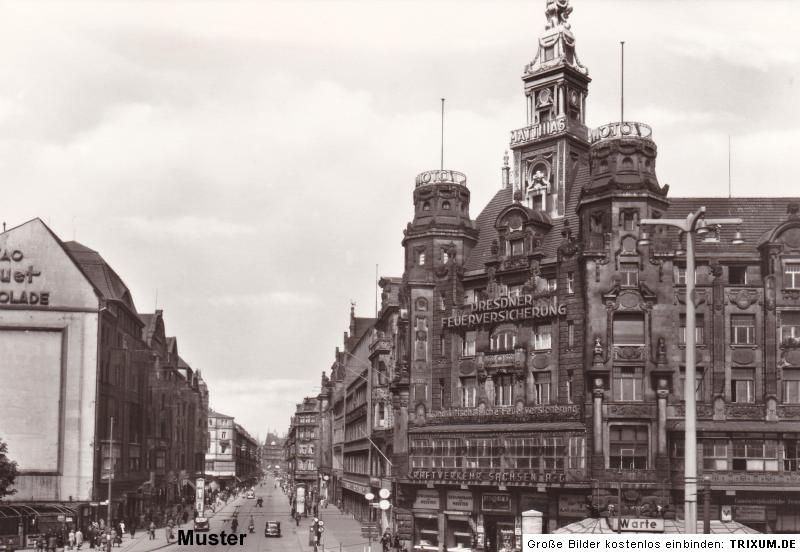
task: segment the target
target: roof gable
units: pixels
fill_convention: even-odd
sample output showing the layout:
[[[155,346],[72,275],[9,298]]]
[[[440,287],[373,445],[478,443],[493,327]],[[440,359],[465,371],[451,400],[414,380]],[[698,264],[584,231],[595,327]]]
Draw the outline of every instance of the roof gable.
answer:
[[[9,294],[7,303],[0,302],[0,307],[13,303],[16,307],[25,306],[33,308],[54,307],[70,309],[86,309],[97,310],[100,306],[98,298],[102,295],[87,274],[52,230],[37,218],[0,233],[0,275],[4,281],[0,282],[3,291]]]

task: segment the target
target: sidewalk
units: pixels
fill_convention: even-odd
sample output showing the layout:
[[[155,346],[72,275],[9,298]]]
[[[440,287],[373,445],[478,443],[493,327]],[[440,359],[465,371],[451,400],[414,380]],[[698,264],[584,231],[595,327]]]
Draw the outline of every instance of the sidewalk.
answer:
[[[177,530],[181,528],[192,529],[192,520],[182,526],[177,526],[172,530],[175,537],[171,542],[167,542],[167,532],[165,527],[157,527],[155,534],[155,539],[151,540],[147,528],[138,528],[133,539],[128,532],[123,537],[121,545],[112,547],[112,552],[149,552],[177,544]],[[206,516],[210,519],[222,513],[229,513],[233,511],[236,501],[232,499],[229,503],[212,513],[210,509],[205,509]],[[104,548],[90,548],[88,542],[84,542],[79,552],[101,552]],[[67,547],[63,548],[58,548],[56,552],[69,552]],[[34,550],[30,548],[17,550],[21,550]]]
[[[325,552],[360,552],[367,546],[368,540],[361,535],[361,524],[350,515],[341,511],[336,506],[330,505],[328,507],[319,511],[319,517],[324,523],[324,531],[322,539]],[[380,551],[379,534],[373,541],[372,551]],[[304,543],[309,550],[313,550],[313,546],[307,546],[307,531],[312,521],[308,521],[306,528]]]

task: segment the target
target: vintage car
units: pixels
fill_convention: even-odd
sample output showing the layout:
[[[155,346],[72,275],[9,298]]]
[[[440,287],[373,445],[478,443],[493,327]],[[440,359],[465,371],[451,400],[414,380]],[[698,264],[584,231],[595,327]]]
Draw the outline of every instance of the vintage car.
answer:
[[[205,532],[209,531],[209,522],[208,518],[204,517],[196,517],[194,520],[194,531],[201,532]]]
[[[281,537],[281,530],[279,521],[267,521],[265,528],[265,537]]]

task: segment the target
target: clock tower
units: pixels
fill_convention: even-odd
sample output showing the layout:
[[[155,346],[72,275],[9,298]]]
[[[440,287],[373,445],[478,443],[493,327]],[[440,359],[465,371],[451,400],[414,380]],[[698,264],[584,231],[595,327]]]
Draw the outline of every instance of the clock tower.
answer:
[[[582,155],[585,163],[589,145],[587,129],[585,125],[585,108],[589,82],[588,69],[581,64],[575,51],[575,38],[567,21],[572,9],[568,0],[548,0],[545,12],[546,22],[544,30],[539,37],[536,57],[524,68],[523,80],[526,105],[527,126],[511,131],[510,146],[513,152],[513,168],[516,199],[532,209],[545,212],[554,220],[564,217],[568,198],[572,193],[579,163]]]

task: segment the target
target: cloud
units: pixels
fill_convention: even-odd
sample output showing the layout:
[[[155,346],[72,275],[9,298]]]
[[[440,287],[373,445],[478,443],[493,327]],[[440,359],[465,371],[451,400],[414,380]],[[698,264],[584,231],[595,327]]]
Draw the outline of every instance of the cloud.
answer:
[[[200,240],[212,238],[222,239],[239,237],[256,233],[257,229],[253,225],[233,222],[210,218],[204,218],[185,215],[170,219],[158,219],[135,216],[125,216],[120,219],[132,232],[146,239],[159,239],[168,238],[180,240]]]
[[[213,296],[209,298],[209,302],[212,306],[225,307],[261,307],[265,306],[280,307],[311,307],[317,303],[317,299],[314,295],[307,292],[277,291],[266,292],[251,294],[230,294]]]

